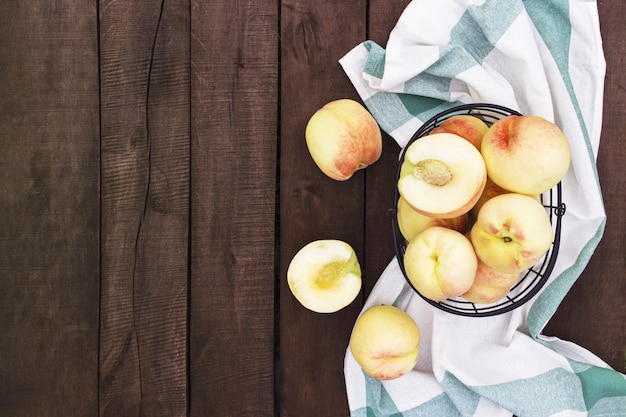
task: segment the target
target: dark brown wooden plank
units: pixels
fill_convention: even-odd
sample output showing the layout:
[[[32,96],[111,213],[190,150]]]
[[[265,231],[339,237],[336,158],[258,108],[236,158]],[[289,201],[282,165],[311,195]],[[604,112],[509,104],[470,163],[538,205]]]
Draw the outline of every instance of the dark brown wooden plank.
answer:
[[[81,1],[2,1],[0,5],[0,156],[0,415],[13,417],[48,416],[85,416],[97,414],[98,314],[99,263],[99,168],[97,45],[97,16],[93,2]]]
[[[383,152],[380,159],[365,171],[367,208],[365,213],[366,217],[366,249],[364,262],[365,270],[364,295],[367,296],[383,271],[395,255],[392,236],[390,219],[387,215],[387,210],[394,209],[393,205],[395,186],[395,179],[400,149],[399,145],[388,135],[383,132]],[[392,1],[378,0],[369,0],[369,11],[368,38],[385,47],[390,33],[410,0],[396,0]]]
[[[605,233],[587,267],[570,291],[546,328],[546,334],[553,334],[576,343],[587,348],[621,372],[626,372],[626,282],[625,278],[626,264],[626,221],[623,214],[626,197],[626,178],[623,174],[623,165],[626,158],[626,143],[621,139],[626,129],[624,110],[626,106],[626,82],[625,63],[626,40],[623,35],[623,17],[626,13],[626,2],[599,1],[598,5],[607,71],[605,82],[604,109],[602,132],[597,163],[607,217]]]
[[[234,2],[192,2],[192,210],[190,341],[190,415],[199,417],[212,416],[274,416],[274,335],[275,193],[276,183],[278,83],[278,4],[272,1],[247,0]]]
[[[156,0],[140,2],[102,1],[100,5],[102,139],[102,274],[100,387],[100,416],[185,416],[187,412],[187,385],[186,354],[187,322],[190,153],[189,2],[185,0],[166,2]]]
[[[366,184],[365,188],[367,204],[365,214],[365,241],[366,245],[363,259],[364,275],[364,298],[368,296],[381,274],[388,265],[395,255],[393,243],[391,221],[387,211],[393,208],[394,194],[394,185],[400,147],[389,135],[383,133],[383,152],[378,162],[368,167],[365,173]]]
[[[313,162],[306,147],[304,132],[308,120],[316,110],[331,100],[347,97],[357,98],[356,93],[338,63],[340,57],[366,38],[366,1],[356,0],[339,2],[299,1],[282,1],[281,28],[281,140],[280,199],[280,335],[278,368],[279,374],[280,415],[301,417],[318,416],[346,416],[348,411],[343,370],[343,363],[351,329],[362,304],[361,299],[335,314],[318,314],[307,310],[296,301],[286,284],[286,271],[292,258],[299,249],[311,241],[319,239],[341,239],[353,246],[361,263],[364,258],[365,173],[360,171],[348,181],[338,182],[326,177]]]

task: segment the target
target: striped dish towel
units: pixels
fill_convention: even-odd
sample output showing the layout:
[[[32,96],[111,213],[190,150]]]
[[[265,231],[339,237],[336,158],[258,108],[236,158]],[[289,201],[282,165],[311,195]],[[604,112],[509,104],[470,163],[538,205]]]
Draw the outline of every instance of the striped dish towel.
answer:
[[[562,221],[561,248],[550,278],[539,294],[518,309],[498,316],[481,318],[457,316],[432,307],[409,289],[394,257],[377,282],[362,311],[376,304],[395,304],[409,313],[420,326],[422,338],[418,363],[410,373],[398,379],[382,382],[365,375],[347,348],[344,371],[351,417],[416,416],[443,417],[466,416],[484,417],[497,416],[539,417],[546,416],[626,416],[626,377],[580,346],[541,333],[543,328],[586,265],[604,232],[605,215],[596,167],[601,125],[605,68],[596,3],[591,0],[415,0],[410,3],[391,32],[385,49],[370,40],[361,43],[339,60],[353,86],[383,129],[403,148],[419,126],[435,114],[462,103],[495,103],[524,113],[541,116],[556,123],[568,137],[572,151],[572,166],[561,184],[567,209]]]

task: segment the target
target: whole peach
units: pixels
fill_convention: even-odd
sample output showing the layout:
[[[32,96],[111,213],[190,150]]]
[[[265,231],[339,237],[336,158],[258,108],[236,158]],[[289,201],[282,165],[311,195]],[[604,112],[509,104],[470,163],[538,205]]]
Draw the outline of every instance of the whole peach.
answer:
[[[455,217],[447,218],[436,218],[425,215],[413,209],[406,201],[403,197],[399,197],[397,205],[397,218],[399,229],[403,236],[408,242],[420,233],[429,227],[434,226],[442,226],[464,233],[468,227],[469,221],[469,212]]]
[[[439,125],[431,130],[430,134],[441,133],[453,133],[465,139],[475,146],[479,150],[480,150],[482,139],[488,128],[487,124],[482,120],[475,116],[467,114],[461,114],[457,115],[454,115],[446,119]]]
[[[397,307],[390,305],[377,305],[368,309],[357,319],[350,338],[349,345],[350,350],[355,360],[368,375],[379,380],[387,380],[399,378],[407,373],[416,365],[419,354],[420,330],[416,322],[405,312]]]
[[[371,114],[359,103],[351,99],[338,99],[328,103],[315,112],[308,121],[305,132],[306,143],[311,157],[324,174],[333,179],[340,181],[344,181],[352,177],[355,172],[372,164],[380,158],[382,151],[382,136],[380,128]]]
[[[474,224],[471,229],[470,236],[476,254],[480,260],[489,266],[501,272],[512,273],[518,273],[533,266],[549,249],[552,243],[553,231],[546,209],[534,197],[515,193],[508,193],[493,197],[483,205]]]
[[[454,230],[438,226],[434,226],[425,230],[408,243],[404,256],[404,265],[407,277],[415,289],[423,296],[434,301],[442,301],[448,298],[459,296],[469,290],[474,280],[477,269],[477,258],[471,243],[466,236]]]
[[[481,148],[481,153],[485,161],[488,177],[501,187],[512,192],[530,195],[541,194],[556,185],[565,175],[569,168],[571,156],[568,140],[557,125],[541,117],[528,115],[524,116],[512,115],[496,121],[488,130],[483,137]]]

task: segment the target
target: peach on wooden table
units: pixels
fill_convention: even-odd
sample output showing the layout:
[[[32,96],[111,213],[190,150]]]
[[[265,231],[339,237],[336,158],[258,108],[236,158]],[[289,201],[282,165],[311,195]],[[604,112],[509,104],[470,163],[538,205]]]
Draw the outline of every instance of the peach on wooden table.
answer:
[[[406,374],[416,365],[419,354],[420,330],[416,322],[404,311],[397,307],[390,305],[376,305],[368,309],[359,316],[352,331],[349,343],[349,348],[355,360],[368,375],[379,380],[389,380],[398,378]]]
[[[324,239],[311,242],[301,248],[292,259],[287,269],[287,280],[289,288],[296,299],[306,308],[319,313],[333,313],[352,303],[359,293],[362,285],[361,270],[355,251],[349,244],[340,240],[330,239]]]
[[[307,147],[312,158],[321,171],[329,177],[338,181],[345,181],[352,177],[355,172],[372,164],[380,158],[382,151],[382,136],[380,128],[371,114],[357,101],[350,99],[337,99],[326,104],[315,112],[308,121],[305,131],[305,136]]]

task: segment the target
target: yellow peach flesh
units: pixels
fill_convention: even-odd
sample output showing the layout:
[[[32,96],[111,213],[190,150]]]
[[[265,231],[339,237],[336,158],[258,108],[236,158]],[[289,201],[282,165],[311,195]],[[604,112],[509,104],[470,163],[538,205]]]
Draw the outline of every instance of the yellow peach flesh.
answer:
[[[449,218],[458,216],[468,212],[480,197],[487,179],[485,164],[478,150],[467,141],[457,135],[446,133],[427,135],[415,141],[406,149],[397,186],[401,196],[406,199],[407,203],[417,211],[429,216],[437,218]]]

